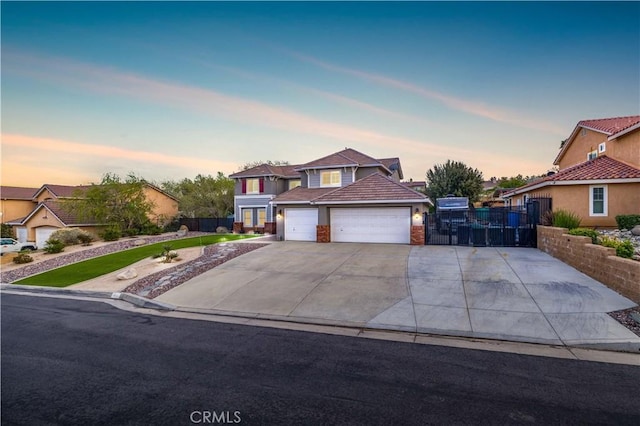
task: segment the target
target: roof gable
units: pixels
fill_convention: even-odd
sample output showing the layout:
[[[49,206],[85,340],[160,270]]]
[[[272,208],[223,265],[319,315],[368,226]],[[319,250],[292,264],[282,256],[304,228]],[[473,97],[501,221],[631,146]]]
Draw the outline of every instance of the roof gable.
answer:
[[[299,178],[300,176],[299,172],[295,171],[296,165],[285,165],[277,166],[264,163],[249,169],[245,170],[229,175],[230,178],[257,177],[264,177],[273,176],[285,178]]]
[[[47,190],[56,198],[71,198],[75,196],[76,191],[84,191],[91,187],[88,185],[80,185],[76,186],[62,185],[45,184],[39,188],[33,196],[34,199],[38,197],[41,193]]]
[[[386,166],[379,161],[369,156],[350,148],[346,148],[343,150],[296,167],[296,171],[300,171],[310,169],[314,169],[338,167],[352,167],[375,166],[381,166],[386,169]]]
[[[618,117],[608,118],[583,120],[578,123],[558,154],[554,160],[554,164],[558,165],[560,161],[582,128],[587,129],[601,133],[607,136],[609,141],[635,130],[640,129],[640,114],[633,116]]]

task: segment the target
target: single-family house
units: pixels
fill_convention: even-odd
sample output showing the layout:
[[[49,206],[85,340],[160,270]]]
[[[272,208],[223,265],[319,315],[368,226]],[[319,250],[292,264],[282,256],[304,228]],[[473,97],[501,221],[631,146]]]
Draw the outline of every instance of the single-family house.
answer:
[[[3,223],[18,218],[25,217],[33,210],[34,206],[33,198],[38,188],[19,187],[9,186],[0,186],[0,221]]]
[[[66,200],[79,196],[90,187],[85,185],[75,186],[46,184],[38,189],[33,190],[29,201],[30,207],[25,215],[23,211],[20,212],[21,216],[11,217],[3,215],[3,222],[13,226],[16,233],[16,239],[21,242],[34,241],[38,247],[42,247],[51,234],[58,229],[66,227],[78,227],[95,234],[102,225],[92,220],[80,219],[74,214],[63,208],[61,204]],[[148,201],[152,202],[154,206],[148,220],[162,227],[178,214],[178,202],[176,198],[153,185],[146,183],[144,191]]]
[[[260,217],[265,216],[265,231],[276,233],[280,239],[287,240],[329,242],[360,242],[416,244],[424,244],[423,214],[430,203],[427,197],[402,183],[403,174],[398,158],[376,159],[350,148],[341,151],[307,163],[288,167],[286,171],[270,170],[261,166],[231,176],[239,181],[235,187],[241,191],[236,196],[236,215],[243,220],[233,225],[236,231],[248,224],[261,223],[249,220],[255,207]],[[257,179],[257,182],[248,183],[247,179]],[[279,187],[272,183],[282,181]],[[248,188],[252,189],[253,194],[248,194]],[[296,184],[288,184],[295,179]]]
[[[582,220],[581,225],[589,227],[616,227],[615,216],[625,214],[640,214],[640,115],[633,116],[586,120],[578,123],[569,137],[563,144],[554,162],[560,171],[503,194],[503,198],[512,205],[524,205],[529,198],[544,196],[551,197],[553,210],[561,209],[571,211],[580,216]]]

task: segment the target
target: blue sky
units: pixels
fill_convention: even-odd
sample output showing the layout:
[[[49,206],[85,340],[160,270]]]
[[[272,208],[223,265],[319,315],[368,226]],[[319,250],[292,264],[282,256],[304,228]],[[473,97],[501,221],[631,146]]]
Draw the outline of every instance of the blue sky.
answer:
[[[2,2],[2,185],[39,186],[44,183],[77,184],[99,181],[104,172],[133,173],[156,182],[205,174],[234,173],[246,162],[270,159],[301,163],[350,147],[377,158],[400,156],[406,179],[422,180],[432,165],[455,159],[482,171],[485,177],[540,174],[549,170],[560,145],[579,120],[640,114],[640,3],[551,2],[524,3],[454,2],[252,3],[172,2],[114,3]]]

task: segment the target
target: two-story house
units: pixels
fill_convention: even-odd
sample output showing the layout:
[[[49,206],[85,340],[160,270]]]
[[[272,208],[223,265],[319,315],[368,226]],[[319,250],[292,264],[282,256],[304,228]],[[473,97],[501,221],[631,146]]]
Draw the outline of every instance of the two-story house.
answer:
[[[581,225],[589,227],[616,227],[615,216],[623,214],[640,214],[640,116],[634,116],[587,120],[580,121],[569,137],[563,144],[554,162],[559,168],[558,172],[504,194],[503,197],[512,205],[524,205],[528,197],[551,196],[553,210],[561,209],[571,211],[579,215],[582,219]]]
[[[352,149],[348,148],[302,165],[290,166],[276,175],[277,169],[263,165],[231,176],[239,180],[235,187],[241,191],[236,197],[236,213],[242,220],[235,223],[234,230],[249,224],[259,226],[264,216],[265,231],[277,233],[279,239],[300,241],[335,242],[363,242],[415,244],[422,244],[424,240],[424,229],[422,225],[422,214],[430,203],[427,197],[400,182],[403,177],[399,158],[376,159]],[[257,182],[245,183],[246,179],[257,179]],[[252,194],[246,191],[251,184]]]
[[[16,237],[20,242],[35,241],[38,247],[42,247],[53,232],[63,227],[77,227],[96,234],[104,226],[93,221],[81,220],[74,214],[64,209],[61,204],[66,200],[81,195],[89,186],[85,185],[75,186],[46,184],[37,189],[29,188],[1,187],[0,191],[6,196],[13,194],[14,207],[9,214],[3,214],[2,218],[3,222],[13,226],[15,230]],[[146,198],[153,206],[152,211],[149,215],[149,220],[162,227],[178,214],[178,200],[174,197],[155,186],[147,183],[143,190]],[[22,198],[19,211],[16,198],[19,194]]]

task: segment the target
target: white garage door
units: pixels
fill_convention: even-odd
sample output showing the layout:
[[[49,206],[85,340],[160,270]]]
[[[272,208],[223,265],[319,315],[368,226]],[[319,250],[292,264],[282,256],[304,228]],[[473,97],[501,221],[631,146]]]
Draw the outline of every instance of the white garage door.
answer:
[[[317,209],[285,209],[284,222],[285,220],[285,240],[300,241],[316,241],[316,232],[318,221],[318,213]]]
[[[45,243],[53,232],[54,232],[59,228],[47,226],[43,226],[45,227],[40,227],[36,228],[36,244],[38,249],[42,249],[45,245]]]
[[[331,242],[397,243],[404,244],[410,244],[410,228],[411,224],[410,207],[400,208],[334,208],[330,210],[331,222]]]

